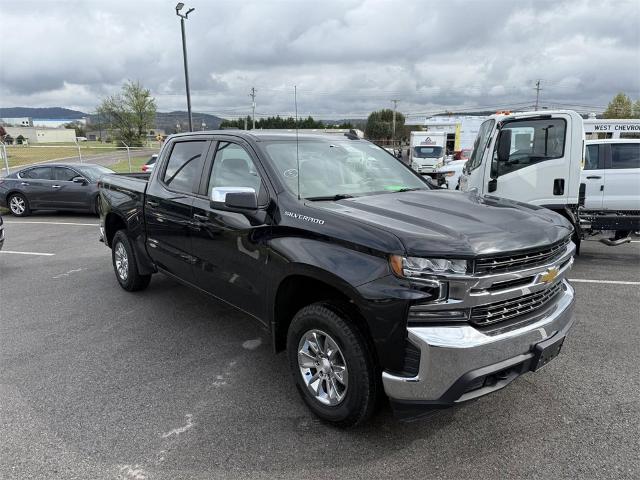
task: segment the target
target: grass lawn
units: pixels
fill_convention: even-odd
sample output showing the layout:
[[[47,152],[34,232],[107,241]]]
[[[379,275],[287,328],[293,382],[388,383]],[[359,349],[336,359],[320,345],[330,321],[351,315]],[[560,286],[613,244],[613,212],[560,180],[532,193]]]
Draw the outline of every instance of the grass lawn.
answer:
[[[149,159],[149,155],[141,156],[131,156],[131,164],[132,172],[141,172],[141,168],[144,163]],[[115,171],[119,173],[129,173],[129,164],[127,158],[117,163],[108,167]]]
[[[72,162],[79,161],[78,154],[78,149],[75,144],[63,143],[55,144],[33,144],[28,146],[16,145],[6,146],[9,163],[9,167],[13,167],[47,161],[61,159]],[[83,160],[90,157],[116,151],[124,152],[126,151],[123,147],[118,148],[115,144],[102,144],[98,142],[80,142],[80,149]],[[0,159],[0,168],[4,168],[4,159]],[[132,156],[136,154],[136,150],[132,149],[131,152]]]

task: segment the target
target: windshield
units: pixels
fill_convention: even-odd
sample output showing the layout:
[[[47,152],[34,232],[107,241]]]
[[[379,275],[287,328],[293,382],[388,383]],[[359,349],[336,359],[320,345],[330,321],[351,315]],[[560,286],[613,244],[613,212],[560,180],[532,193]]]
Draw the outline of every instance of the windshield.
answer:
[[[419,158],[438,158],[442,156],[443,152],[443,147],[437,146],[415,146],[414,149],[414,155]]]
[[[300,197],[311,199],[326,199],[323,197],[350,196],[360,196],[378,193],[430,188],[424,181],[382,148],[366,141],[344,140],[327,140],[300,141],[297,146],[295,140],[263,142],[264,148],[286,187],[294,194],[298,194],[298,182],[300,187]],[[300,177],[298,180],[298,163],[296,156],[299,160]]]
[[[116,172],[108,168],[99,165],[89,166],[75,166],[74,168],[77,170],[90,181],[97,181],[101,176],[108,174],[112,174]]]
[[[476,168],[481,164],[484,150],[485,149],[490,138],[490,134],[494,124],[494,119],[489,119],[481,124],[477,137],[476,137],[471,155],[466,165],[467,171],[471,171]]]

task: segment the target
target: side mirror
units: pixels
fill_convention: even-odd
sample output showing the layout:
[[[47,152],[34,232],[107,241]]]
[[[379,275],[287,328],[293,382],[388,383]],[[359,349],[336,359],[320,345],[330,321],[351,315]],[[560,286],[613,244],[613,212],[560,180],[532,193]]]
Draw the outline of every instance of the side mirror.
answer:
[[[256,210],[258,207],[258,199],[254,188],[248,187],[213,187],[211,195],[211,203],[224,203],[226,207],[248,210]],[[213,204],[211,208],[216,208]]]
[[[72,179],[73,184],[74,183],[78,183],[79,184],[85,185],[89,182],[83,177],[81,176],[77,176]]]
[[[511,139],[512,131],[509,129],[503,129],[500,133],[498,139],[497,154],[497,158],[498,164],[505,163],[509,160],[509,158],[511,147]]]

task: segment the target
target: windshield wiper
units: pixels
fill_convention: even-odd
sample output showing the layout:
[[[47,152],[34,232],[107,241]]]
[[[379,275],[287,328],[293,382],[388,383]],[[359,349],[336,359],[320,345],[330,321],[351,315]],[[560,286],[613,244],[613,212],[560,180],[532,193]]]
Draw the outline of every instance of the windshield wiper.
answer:
[[[305,199],[311,201],[335,201],[343,199],[352,198],[354,198],[353,195],[348,194],[344,193],[345,194],[340,194],[325,196],[306,197]]]

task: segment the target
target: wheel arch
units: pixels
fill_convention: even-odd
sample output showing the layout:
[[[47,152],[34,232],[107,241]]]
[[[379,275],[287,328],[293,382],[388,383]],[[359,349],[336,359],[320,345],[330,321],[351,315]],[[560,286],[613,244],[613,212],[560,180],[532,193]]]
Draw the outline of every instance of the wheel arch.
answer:
[[[107,246],[111,247],[113,239],[117,231],[122,229],[127,230],[127,225],[124,219],[118,214],[113,212],[109,212],[105,217],[104,225],[105,233],[105,242]]]
[[[358,305],[356,290],[338,277],[330,273],[311,266],[300,266],[298,270],[283,277],[277,285],[271,308],[271,329],[274,352],[280,352],[286,348],[286,339],[289,326],[296,313],[303,307],[314,303],[323,302],[331,309],[353,321],[365,337],[370,347],[373,347],[373,342],[363,314]],[[375,348],[371,348],[372,353]]]

